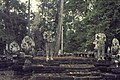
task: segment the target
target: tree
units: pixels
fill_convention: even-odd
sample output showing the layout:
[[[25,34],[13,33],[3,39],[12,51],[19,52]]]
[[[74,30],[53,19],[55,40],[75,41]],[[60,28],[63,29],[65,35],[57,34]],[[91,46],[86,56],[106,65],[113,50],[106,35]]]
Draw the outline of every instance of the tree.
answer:
[[[57,31],[56,29],[57,33],[56,38],[56,42],[55,53],[58,54],[59,50],[61,50],[61,54],[63,54],[63,24],[62,26],[63,22],[63,8],[64,0],[59,0],[60,4],[58,11],[59,10],[58,14],[59,12],[58,17],[58,22]]]
[[[40,32],[38,28],[35,30],[34,30],[33,34],[34,32],[34,40],[36,44],[35,49],[37,50],[41,50],[45,51],[45,41],[44,41],[42,33]]]
[[[40,32],[43,36],[44,32],[48,31],[52,31],[55,33],[52,35],[56,36],[57,31],[56,30],[58,22],[58,14],[57,10],[58,6],[57,4],[57,0],[42,0],[40,1],[41,5],[40,3],[39,7],[40,21],[38,26],[40,26],[37,28],[40,28]],[[44,47],[46,42],[45,41],[41,41],[45,43],[43,43]],[[42,38],[44,37],[42,36],[41,36]]]
[[[4,35],[1,36],[5,38],[3,39],[7,39],[7,42],[11,42],[12,40],[16,40],[18,42],[22,41],[22,39],[26,34],[27,31],[26,26],[28,23],[27,19],[27,15],[26,11],[27,9],[25,4],[20,2],[17,0],[3,0],[2,2],[2,6],[3,6],[1,11],[0,12],[1,16],[2,15],[0,19],[2,19],[3,31]]]
[[[84,51],[85,49],[89,50],[93,50],[94,46],[92,43],[94,39],[94,35],[97,33],[102,32],[106,34],[107,36],[107,40],[106,44],[107,46],[111,46],[111,40],[115,37],[119,39],[120,33],[120,26],[119,28],[120,21],[119,16],[120,18],[120,4],[119,0],[113,0],[115,1],[107,0],[73,0],[66,0],[65,2],[64,13],[65,17],[64,15],[64,43],[65,41],[64,46],[65,51],[69,52],[80,51]],[[73,46],[75,47],[72,47]]]
[[[94,35],[97,33],[102,32],[106,34],[107,38],[107,40],[106,44],[107,46],[111,46],[111,41],[113,38],[114,37],[118,38],[119,40],[118,36],[120,36],[120,26],[119,28],[120,24],[119,26],[120,22],[120,4],[119,0],[113,0],[115,1],[107,0],[100,0],[102,1],[96,0],[94,3],[93,10],[87,14],[86,18],[82,21],[83,24],[85,28],[87,33],[86,36],[87,36],[86,39],[87,39],[86,43],[87,49],[93,41],[94,39]]]
[[[65,0],[64,7],[64,20],[63,24],[64,28],[64,51],[69,52],[79,51],[83,51],[86,47],[87,46],[82,46],[85,44],[86,40],[86,33],[84,28],[82,24],[81,25],[81,21],[85,18],[87,14],[90,10],[89,11],[88,7],[90,3],[91,2],[87,2],[91,0],[89,0],[85,1],[87,0]]]

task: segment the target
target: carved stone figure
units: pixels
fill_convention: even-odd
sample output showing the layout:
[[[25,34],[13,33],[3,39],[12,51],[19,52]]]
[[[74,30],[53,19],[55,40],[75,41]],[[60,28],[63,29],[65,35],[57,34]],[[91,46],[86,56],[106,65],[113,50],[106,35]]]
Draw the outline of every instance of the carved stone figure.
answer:
[[[113,38],[112,43],[111,49],[112,59],[114,62],[115,67],[116,67],[120,66],[118,64],[120,60],[120,56],[119,52],[120,54],[120,49],[119,40],[117,38]]]
[[[96,57],[97,55],[98,61],[100,59],[104,60],[105,54],[105,47],[106,35],[103,33],[97,33],[99,34],[95,34],[95,39],[93,43],[94,45],[95,43],[95,47],[94,48],[97,52]]]
[[[117,55],[119,52],[119,42],[117,38],[114,38],[112,41],[111,52],[113,55]]]
[[[55,40],[54,36],[54,32],[50,31],[46,31],[46,33],[45,31],[43,35],[44,37],[45,41],[46,39],[46,61],[51,60],[53,60],[54,46],[54,40]]]
[[[21,46],[21,47],[25,52],[25,53],[29,54],[30,51],[33,51],[34,46],[35,48],[35,43],[31,37],[27,36],[25,36],[22,41]]]
[[[20,50],[20,47],[17,42],[13,41],[11,44],[10,42],[9,49],[12,53],[15,53]]]

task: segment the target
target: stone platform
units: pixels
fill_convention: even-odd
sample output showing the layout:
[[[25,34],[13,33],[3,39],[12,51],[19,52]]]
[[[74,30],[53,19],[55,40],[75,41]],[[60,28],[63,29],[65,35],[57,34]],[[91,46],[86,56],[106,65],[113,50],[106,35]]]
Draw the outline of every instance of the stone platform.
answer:
[[[11,71],[11,70],[15,73],[12,75],[17,76],[22,76],[21,80],[25,77],[27,77],[27,78],[23,80],[119,80],[120,78],[120,67],[117,68],[113,66],[113,64],[109,61],[98,61],[94,58],[79,57],[71,56],[67,56],[63,57],[55,57],[54,60],[50,61],[46,61],[45,57],[34,57],[32,61],[32,65],[28,67],[25,69],[22,68],[23,64],[21,61],[19,65],[14,65],[10,64],[14,67],[10,68],[10,65],[7,69],[7,71]],[[0,66],[1,70],[3,70],[2,66],[1,68]],[[9,64],[9,61],[8,60],[5,64],[8,62]],[[0,63],[3,64],[5,63]],[[6,71],[5,69],[4,71]],[[11,80],[13,80],[12,78]],[[11,61],[10,62],[11,64]]]
[[[40,58],[41,57],[36,57],[33,59],[34,67],[33,69],[34,73],[31,79],[36,80],[41,80],[39,79],[46,80],[95,80],[102,79],[102,76],[101,76],[99,71],[97,70],[93,64],[94,61],[97,61],[93,58],[89,58],[75,57],[70,56],[68,57],[57,57],[53,59],[55,60],[47,62],[46,62],[44,57]]]

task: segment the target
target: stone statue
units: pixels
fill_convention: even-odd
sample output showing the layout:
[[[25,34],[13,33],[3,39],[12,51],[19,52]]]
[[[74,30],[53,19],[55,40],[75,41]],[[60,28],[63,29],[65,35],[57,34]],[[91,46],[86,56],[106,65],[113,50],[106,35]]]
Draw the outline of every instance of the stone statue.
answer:
[[[9,49],[12,53],[15,53],[19,51],[20,49],[20,47],[17,42],[13,41],[11,44],[10,42]]]
[[[106,35],[103,33],[97,33],[99,34],[95,34],[95,39],[93,43],[94,45],[95,43],[95,47],[94,48],[97,52],[97,53],[96,55],[99,61],[101,59],[104,60],[105,54],[105,47]]]
[[[119,51],[119,42],[117,38],[114,38],[112,41],[111,52],[113,55],[117,55]]]
[[[33,55],[34,54],[33,50],[34,52],[35,43],[31,37],[27,36],[25,36],[22,41],[21,46],[21,47],[25,52],[27,54],[31,53],[30,52],[31,50]]]
[[[113,38],[112,43],[111,49],[112,59],[114,61],[115,67],[116,67],[120,66],[118,64],[120,60],[120,49],[119,40],[117,38]]]
[[[54,42],[55,40],[54,36],[54,32],[50,31],[46,31],[46,33],[45,31],[43,35],[44,37],[45,41],[46,39],[46,61],[51,60],[53,60],[54,46]]]

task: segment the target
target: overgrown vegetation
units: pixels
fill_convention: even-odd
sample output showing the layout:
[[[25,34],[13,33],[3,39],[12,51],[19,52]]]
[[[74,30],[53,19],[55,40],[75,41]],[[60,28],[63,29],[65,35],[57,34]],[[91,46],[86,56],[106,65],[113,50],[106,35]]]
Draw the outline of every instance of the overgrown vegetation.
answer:
[[[119,39],[117,40],[120,40],[119,35],[120,37],[120,0],[64,0],[64,10],[63,17],[64,37],[64,50],[65,52],[69,52],[84,51],[85,49],[89,51],[89,50],[93,50],[94,45],[92,43],[94,39],[94,35],[97,33],[101,32],[105,33],[107,37],[107,41],[106,44],[107,46],[111,46],[111,40],[115,37]],[[27,7],[25,3],[22,3],[18,0],[2,0],[0,3],[0,37],[4,37],[8,41],[12,40],[16,40],[19,42],[21,42],[23,38],[27,33],[28,18]],[[59,8],[60,6],[58,0],[41,0],[37,2],[42,2],[38,5],[39,9],[38,8],[40,16],[37,18],[40,18],[39,25],[37,25],[39,30],[34,34],[38,35],[42,35],[43,32],[47,30],[51,30],[55,32],[55,36],[56,34],[56,30],[58,22],[58,18]],[[44,41],[39,45],[44,45]],[[35,42],[39,43],[39,39]],[[38,38],[40,38],[44,38],[42,36]],[[40,39],[41,40],[40,42],[44,39]],[[39,32],[40,30],[40,34]]]

